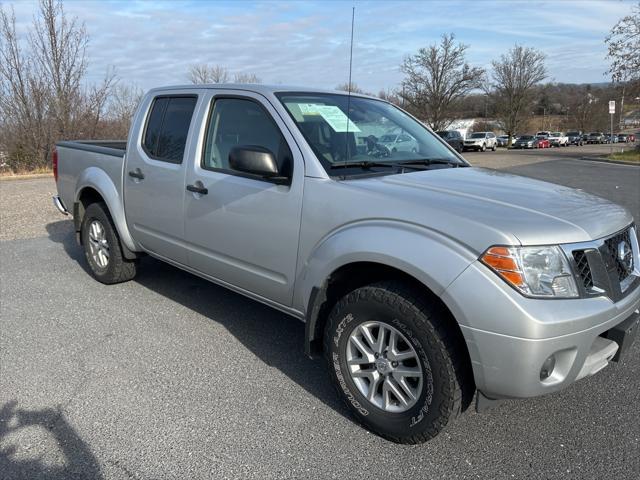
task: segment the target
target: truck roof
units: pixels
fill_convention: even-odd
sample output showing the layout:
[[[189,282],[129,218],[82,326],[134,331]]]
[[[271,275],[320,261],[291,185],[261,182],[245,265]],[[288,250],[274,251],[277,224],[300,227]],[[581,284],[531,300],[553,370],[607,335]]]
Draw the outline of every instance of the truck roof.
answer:
[[[348,95],[348,92],[339,90],[323,89],[297,86],[239,83],[217,83],[215,84],[189,84],[165,86],[153,88],[148,91],[151,93],[159,93],[164,91],[181,90],[223,89],[230,90],[243,90],[264,94],[272,94],[280,92],[294,92],[334,94]],[[380,99],[374,96],[352,92],[351,93],[352,96]]]

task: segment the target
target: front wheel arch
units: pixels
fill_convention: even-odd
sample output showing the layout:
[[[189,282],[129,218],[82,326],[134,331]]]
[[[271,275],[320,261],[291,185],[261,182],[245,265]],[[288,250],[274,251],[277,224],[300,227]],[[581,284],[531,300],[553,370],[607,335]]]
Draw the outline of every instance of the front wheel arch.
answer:
[[[376,262],[354,262],[340,267],[330,274],[320,287],[313,287],[308,304],[305,327],[305,351],[312,359],[321,356],[324,350],[323,341],[325,329],[330,312],[338,301],[347,294],[355,289],[381,281],[392,281],[403,284],[409,289],[437,304],[447,313],[446,317],[447,327],[454,335],[458,344],[464,347],[465,366],[471,371],[471,361],[464,337],[458,323],[448,307],[441,298],[419,280],[400,269]],[[475,390],[475,384],[470,390]]]

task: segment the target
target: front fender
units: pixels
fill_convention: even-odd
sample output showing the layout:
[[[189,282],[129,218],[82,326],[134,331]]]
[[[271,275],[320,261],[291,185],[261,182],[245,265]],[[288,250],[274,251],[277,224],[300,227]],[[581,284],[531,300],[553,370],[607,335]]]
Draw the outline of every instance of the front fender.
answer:
[[[77,181],[76,185],[74,202],[78,202],[82,193],[85,188],[91,188],[97,191],[103,198],[108,208],[121,241],[130,251],[140,251],[133,239],[126,224],[123,199],[111,178],[104,170],[96,167],[89,167],[82,172]]]
[[[473,252],[458,242],[439,233],[421,226],[397,221],[384,219],[358,222],[344,226],[330,233],[317,244],[304,262],[296,283],[296,293],[294,305],[307,313],[313,288],[320,289],[331,274],[341,267],[354,262],[373,262],[396,268],[413,277],[422,283],[437,295],[441,295],[444,291],[476,258]]]

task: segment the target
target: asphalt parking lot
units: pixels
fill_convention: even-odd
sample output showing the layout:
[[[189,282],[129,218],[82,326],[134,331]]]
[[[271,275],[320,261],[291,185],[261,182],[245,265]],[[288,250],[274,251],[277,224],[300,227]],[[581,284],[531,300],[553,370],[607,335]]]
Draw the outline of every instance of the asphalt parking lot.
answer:
[[[0,181],[0,479],[32,479],[311,478],[551,478],[636,479],[640,474],[640,341],[635,344],[623,362],[616,364],[560,393],[541,398],[506,403],[483,415],[471,409],[432,442],[417,446],[394,445],[366,431],[353,422],[328,383],[324,362],[307,360],[303,351],[303,323],[150,258],[145,258],[136,281],[104,287],[87,274],[81,249],[75,243],[71,222],[57,213],[49,201],[56,188],[51,178]],[[600,163],[576,159],[583,155],[609,151],[606,145],[530,151],[465,153],[471,163],[580,188],[625,205],[640,219],[640,167]]]

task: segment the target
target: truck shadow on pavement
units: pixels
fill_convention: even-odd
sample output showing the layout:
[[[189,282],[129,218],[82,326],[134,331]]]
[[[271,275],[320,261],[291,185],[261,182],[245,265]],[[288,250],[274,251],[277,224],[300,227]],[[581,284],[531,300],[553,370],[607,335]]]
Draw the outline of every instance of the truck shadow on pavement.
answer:
[[[137,277],[133,281],[221,325],[248,349],[266,364],[277,369],[323,403],[350,421],[355,422],[346,407],[338,398],[329,380],[324,359],[311,360],[304,354],[304,323],[276,310],[148,256],[141,259]],[[82,247],[76,243],[72,223],[68,221],[50,223],[46,227],[51,240],[62,244],[66,253],[90,275]],[[67,229],[58,224],[63,222],[69,223]]]
[[[40,410],[26,410],[17,408],[17,402],[11,401],[0,407],[0,477],[7,480],[12,479],[35,479],[58,480],[77,478],[87,478],[98,480],[103,479],[97,460],[88,446],[68,422],[60,409],[47,408]],[[35,452],[28,452],[29,458],[17,458],[24,455],[26,449],[20,451],[16,444],[23,434],[36,433],[26,431],[32,428],[40,428],[45,434],[53,437],[64,460],[58,464],[47,463],[42,460],[42,450],[32,442],[28,442]],[[37,432],[40,436],[43,432]]]

